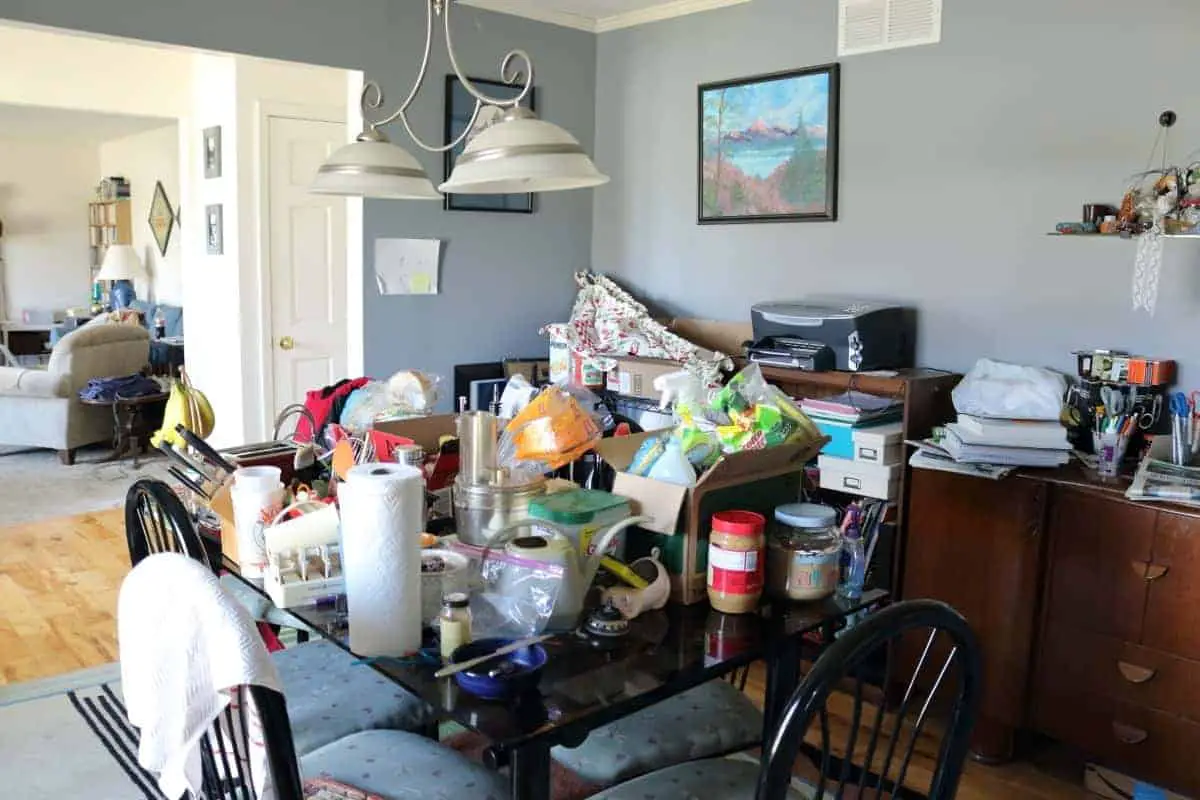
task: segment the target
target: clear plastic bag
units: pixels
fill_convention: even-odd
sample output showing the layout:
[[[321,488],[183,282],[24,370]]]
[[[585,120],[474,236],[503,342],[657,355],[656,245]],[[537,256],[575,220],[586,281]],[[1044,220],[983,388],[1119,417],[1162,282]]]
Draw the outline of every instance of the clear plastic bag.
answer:
[[[521,558],[499,550],[491,550],[482,552],[479,572],[483,590],[474,593],[471,600],[473,634],[476,638],[489,637],[523,638],[538,635],[549,629],[555,620],[555,613],[565,573],[561,565]]]
[[[975,416],[1020,419],[1058,420],[1062,412],[1063,401],[1067,388],[1064,376],[1048,369],[1018,365],[981,358],[952,391],[952,399],[957,413]]]
[[[571,463],[593,448],[602,436],[602,430],[595,418],[583,408],[573,394],[558,386],[550,386],[541,393],[505,427],[497,449],[497,465],[513,474],[532,473],[541,474]]]

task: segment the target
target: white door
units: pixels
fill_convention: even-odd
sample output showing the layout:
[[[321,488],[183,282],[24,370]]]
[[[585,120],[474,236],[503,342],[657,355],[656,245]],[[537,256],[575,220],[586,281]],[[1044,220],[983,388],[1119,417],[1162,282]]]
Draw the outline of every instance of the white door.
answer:
[[[321,163],[346,140],[345,125],[331,122],[268,116],[268,261],[270,296],[271,363],[273,402],[268,411],[272,416],[289,403],[303,402],[305,392],[347,377],[347,325],[346,209],[344,199],[308,193],[308,188]]]

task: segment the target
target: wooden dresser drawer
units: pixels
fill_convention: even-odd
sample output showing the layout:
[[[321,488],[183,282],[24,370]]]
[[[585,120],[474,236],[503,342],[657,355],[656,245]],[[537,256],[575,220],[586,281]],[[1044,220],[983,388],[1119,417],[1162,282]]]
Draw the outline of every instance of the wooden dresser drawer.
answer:
[[[1102,695],[1140,706],[1184,716],[1200,724],[1200,662],[1187,660],[1128,642],[1051,623],[1042,633],[1035,680],[1039,697],[1085,692]]]
[[[1073,694],[1060,693],[1048,698],[1036,692],[1032,714],[1040,730],[1083,751],[1088,756],[1127,772],[1135,777],[1190,795],[1200,793],[1200,770],[1196,765],[1200,750],[1200,725],[1173,715],[1122,702],[1113,698],[1079,691]]]

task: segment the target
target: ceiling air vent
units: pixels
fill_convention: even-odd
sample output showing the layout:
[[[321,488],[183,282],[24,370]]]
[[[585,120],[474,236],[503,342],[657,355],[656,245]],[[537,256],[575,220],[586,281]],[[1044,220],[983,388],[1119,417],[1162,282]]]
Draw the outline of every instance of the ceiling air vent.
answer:
[[[839,0],[839,31],[838,54],[843,56],[940,42],[942,0]]]

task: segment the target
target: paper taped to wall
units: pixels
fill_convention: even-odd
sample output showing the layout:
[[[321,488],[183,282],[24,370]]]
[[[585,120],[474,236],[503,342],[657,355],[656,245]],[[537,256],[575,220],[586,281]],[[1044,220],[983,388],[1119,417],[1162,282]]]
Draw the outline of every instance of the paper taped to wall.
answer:
[[[425,294],[437,294],[440,256],[442,241],[437,239],[377,238],[375,242],[375,274],[380,295]]]

